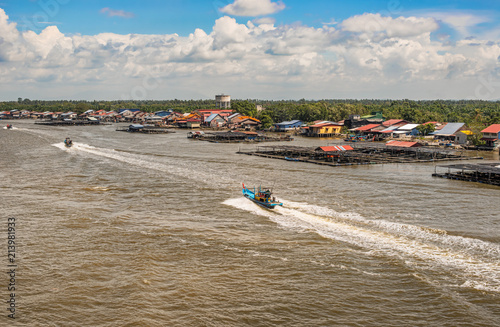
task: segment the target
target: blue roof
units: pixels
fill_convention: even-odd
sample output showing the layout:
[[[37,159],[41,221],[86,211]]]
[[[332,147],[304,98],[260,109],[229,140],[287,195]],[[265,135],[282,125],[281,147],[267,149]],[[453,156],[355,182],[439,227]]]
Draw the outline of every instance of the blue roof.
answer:
[[[173,112],[171,111],[159,111],[154,114],[157,116],[164,117],[169,115]]]
[[[277,125],[284,125],[282,126],[289,125],[301,124],[303,123],[299,120],[293,120],[291,121],[286,121],[279,123],[274,124]]]
[[[448,123],[440,130],[434,131],[436,132],[431,133],[431,135],[452,135],[454,134],[461,128],[466,124],[464,123]]]
[[[214,118],[218,116],[218,115],[216,112],[215,114],[211,114],[205,121],[207,122],[211,122]]]
[[[121,113],[128,110],[128,111],[135,112],[140,111],[140,109],[119,109],[119,113]]]

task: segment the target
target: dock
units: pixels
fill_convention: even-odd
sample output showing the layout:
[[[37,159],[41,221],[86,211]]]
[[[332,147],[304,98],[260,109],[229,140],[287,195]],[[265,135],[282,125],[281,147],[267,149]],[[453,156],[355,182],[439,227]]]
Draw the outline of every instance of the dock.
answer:
[[[61,126],[75,126],[96,125],[102,125],[101,121],[95,120],[46,120],[42,121],[35,121],[35,124],[40,125]]]
[[[289,135],[275,137],[257,133],[258,132],[249,132],[229,131],[227,132],[206,132],[202,134],[194,134],[188,137],[198,140],[211,142],[216,143],[230,143],[253,142],[274,142],[289,141],[293,141],[293,137]]]
[[[290,161],[311,163],[321,165],[336,166],[362,165],[396,163],[417,163],[459,160],[484,159],[481,157],[469,157],[452,150],[424,148],[401,148],[393,146],[389,147],[384,144],[355,144],[357,145],[349,144],[351,150],[347,151],[336,150],[334,151],[322,151],[320,147],[307,147],[278,145],[268,146],[259,146],[255,151],[238,151],[239,154],[243,154]],[[348,147],[340,144],[337,148]]]
[[[431,176],[450,179],[471,182],[483,183],[491,185],[500,186],[500,161],[495,163],[467,164],[439,165],[435,167],[435,173]],[[441,173],[437,171],[441,169]]]
[[[131,125],[127,127],[117,128],[116,131],[128,132],[132,133],[153,134],[160,134],[175,133],[175,131],[172,131],[172,128],[154,126],[132,125]]]

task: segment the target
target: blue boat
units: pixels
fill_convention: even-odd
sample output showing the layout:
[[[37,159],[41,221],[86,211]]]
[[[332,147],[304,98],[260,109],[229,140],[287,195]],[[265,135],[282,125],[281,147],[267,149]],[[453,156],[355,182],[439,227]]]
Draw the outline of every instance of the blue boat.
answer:
[[[69,148],[70,147],[73,145],[72,141],[69,137],[65,139],[64,142],[65,146]]]
[[[253,191],[247,189],[243,183],[242,193],[245,197],[259,205],[264,207],[268,209],[273,209],[277,206],[283,206],[283,203],[277,201],[275,197],[272,196],[272,192],[268,189],[264,190],[259,186],[258,192],[255,188],[255,186]]]

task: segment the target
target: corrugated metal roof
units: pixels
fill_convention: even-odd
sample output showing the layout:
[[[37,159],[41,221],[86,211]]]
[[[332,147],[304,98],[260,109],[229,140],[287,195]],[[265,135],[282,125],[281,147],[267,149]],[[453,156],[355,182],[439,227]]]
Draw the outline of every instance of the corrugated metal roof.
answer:
[[[395,141],[390,141],[386,143],[386,146],[404,147],[411,147],[422,146],[417,142],[413,142]]]
[[[328,122],[326,123],[319,123],[314,125],[308,126],[311,127],[318,127],[335,126],[342,126],[336,123]]]
[[[433,135],[452,135],[454,134],[461,128],[466,124],[464,123],[447,123],[443,128],[439,130],[432,133],[430,134]]]
[[[397,124],[404,121],[405,120],[399,119],[390,119],[382,123],[382,125],[387,127],[390,126]]]
[[[299,120],[294,120],[290,121],[286,121],[279,123],[273,124],[276,125],[291,125],[299,123],[301,123],[301,121]]]
[[[485,129],[480,132],[482,133],[500,133],[500,124],[494,124],[492,125],[491,125]]]
[[[369,125],[362,126],[355,129],[353,130],[360,131],[367,131],[373,128],[380,126],[380,124],[367,124]]]
[[[229,114],[228,119],[231,119],[237,116],[238,115],[242,115],[239,113],[235,113],[230,115]]]
[[[354,150],[351,146],[347,145],[341,145],[343,146],[338,145],[340,146],[326,146],[320,147],[318,148],[325,152],[342,151],[347,151]]]
[[[205,119],[206,122],[210,122],[214,119],[220,114],[216,113],[214,114],[212,114]]]
[[[394,130],[398,128],[398,126],[391,126],[381,131],[381,133],[390,133],[394,131]]]
[[[417,127],[418,126],[420,125],[418,124],[407,124],[402,126],[401,126],[397,129],[399,130],[410,131]]]

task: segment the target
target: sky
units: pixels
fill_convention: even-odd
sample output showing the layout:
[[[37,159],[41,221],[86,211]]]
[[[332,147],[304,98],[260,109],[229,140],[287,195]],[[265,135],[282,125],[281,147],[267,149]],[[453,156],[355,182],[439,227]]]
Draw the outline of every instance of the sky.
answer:
[[[358,1],[316,0],[138,0],[0,0],[0,102],[23,98],[47,100],[120,100],[211,99],[217,94],[228,94],[237,99],[412,99],[417,100],[460,99],[500,100],[500,0],[458,0],[453,1],[427,0],[362,0]]]

